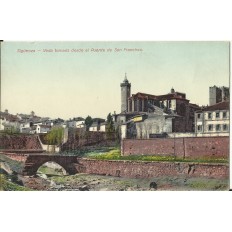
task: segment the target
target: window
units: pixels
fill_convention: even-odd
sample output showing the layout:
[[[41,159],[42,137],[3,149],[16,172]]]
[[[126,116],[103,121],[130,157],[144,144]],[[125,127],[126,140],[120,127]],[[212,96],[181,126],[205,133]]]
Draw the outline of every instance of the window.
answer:
[[[228,129],[227,124],[224,124],[223,127],[223,131],[227,131]]]
[[[208,113],[208,119],[211,119],[212,118],[212,114],[210,113]]]
[[[216,112],[216,118],[219,118],[220,114],[219,112]]]
[[[223,112],[223,118],[226,118],[227,116],[227,112]]]
[[[201,114],[199,114],[197,116],[199,120],[201,118]]]
[[[202,130],[202,126],[200,125],[198,125],[197,128],[198,131],[201,131]]]
[[[220,124],[217,124],[216,127],[216,131],[220,131],[221,127]]]
[[[212,131],[213,129],[213,125],[211,124],[209,125],[208,126],[208,131]]]

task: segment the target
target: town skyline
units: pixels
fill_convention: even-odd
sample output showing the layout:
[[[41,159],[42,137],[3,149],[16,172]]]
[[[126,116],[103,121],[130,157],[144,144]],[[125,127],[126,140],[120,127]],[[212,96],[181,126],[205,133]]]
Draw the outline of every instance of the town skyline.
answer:
[[[11,114],[24,113],[29,114],[33,110],[38,116],[45,117],[67,119],[80,116],[84,118],[88,116],[106,118],[108,113],[120,113],[120,84],[123,80],[126,72],[131,86],[131,94],[141,92],[156,95],[168,94],[173,86],[176,91],[186,93],[186,97],[193,104],[205,105],[209,104],[209,86],[229,86],[229,42],[223,42],[4,42],[2,46],[1,108],[1,112],[7,109]],[[82,52],[87,48],[89,52]]]

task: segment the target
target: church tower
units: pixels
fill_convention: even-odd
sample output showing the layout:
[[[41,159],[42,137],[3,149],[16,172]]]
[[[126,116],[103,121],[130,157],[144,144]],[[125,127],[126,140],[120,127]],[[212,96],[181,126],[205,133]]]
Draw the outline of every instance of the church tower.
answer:
[[[130,97],[131,93],[131,85],[127,79],[127,76],[125,72],[125,77],[123,83],[120,84],[121,88],[121,112],[128,112],[128,98]]]

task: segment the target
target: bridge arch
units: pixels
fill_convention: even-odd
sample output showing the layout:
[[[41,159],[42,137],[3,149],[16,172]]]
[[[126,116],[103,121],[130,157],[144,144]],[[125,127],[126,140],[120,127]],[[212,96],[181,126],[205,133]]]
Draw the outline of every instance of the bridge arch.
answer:
[[[65,168],[56,162],[52,161],[47,161],[49,162],[46,162],[40,166],[37,170],[37,174],[38,174],[42,173],[40,174],[53,175],[67,175],[67,172]]]
[[[61,166],[67,173],[68,174],[76,174],[77,172],[77,170],[75,164],[77,164],[77,157],[73,156],[69,156],[49,155],[42,155],[44,154],[36,155],[32,154],[27,157],[23,171],[23,175],[27,175],[31,176],[32,175],[36,175],[38,169],[44,164],[48,162],[54,162]]]

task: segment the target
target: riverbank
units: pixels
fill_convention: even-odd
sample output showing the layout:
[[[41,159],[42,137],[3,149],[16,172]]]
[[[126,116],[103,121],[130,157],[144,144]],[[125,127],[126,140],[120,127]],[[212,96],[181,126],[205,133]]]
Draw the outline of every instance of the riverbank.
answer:
[[[26,178],[24,180],[24,186],[35,190],[58,191],[166,191],[164,190],[173,191],[202,191],[225,190],[229,190],[229,180],[227,179],[220,180],[215,178],[198,178],[194,177],[190,178],[186,177],[166,177],[152,178],[140,179],[124,178],[108,176],[104,176],[88,174],[77,174],[70,176],[61,176],[55,175],[51,176],[46,179],[40,177]]]

